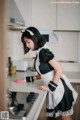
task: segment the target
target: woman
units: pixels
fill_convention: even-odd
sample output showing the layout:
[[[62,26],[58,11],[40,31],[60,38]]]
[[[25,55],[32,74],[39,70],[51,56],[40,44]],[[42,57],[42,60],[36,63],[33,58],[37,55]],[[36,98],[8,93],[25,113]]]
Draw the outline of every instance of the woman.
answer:
[[[49,116],[53,116],[55,113],[55,117],[59,119],[57,120],[72,120],[73,108],[74,103],[76,102],[77,96],[77,92],[75,91],[66,77],[63,73],[63,69],[61,65],[57,61],[54,56],[54,55],[51,51],[49,47],[46,45],[46,41],[40,33],[35,27],[28,27],[22,34],[21,40],[23,44],[24,48],[24,52],[26,53],[30,50],[35,51],[33,50],[37,50],[37,53],[35,61],[34,66],[38,74],[38,75],[30,77],[33,78],[31,79],[37,80],[41,78],[43,80],[44,84],[44,85],[39,87],[41,88],[39,89],[48,91],[47,98],[47,115]]]

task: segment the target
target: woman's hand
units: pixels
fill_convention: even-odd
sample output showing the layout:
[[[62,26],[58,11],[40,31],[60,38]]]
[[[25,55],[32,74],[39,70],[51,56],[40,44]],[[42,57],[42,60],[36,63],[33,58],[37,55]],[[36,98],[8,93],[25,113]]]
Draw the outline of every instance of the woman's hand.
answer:
[[[37,75],[33,76],[34,81],[35,80],[37,80],[41,79],[40,75]]]
[[[39,87],[40,90],[49,91],[49,89],[47,85],[44,85]]]

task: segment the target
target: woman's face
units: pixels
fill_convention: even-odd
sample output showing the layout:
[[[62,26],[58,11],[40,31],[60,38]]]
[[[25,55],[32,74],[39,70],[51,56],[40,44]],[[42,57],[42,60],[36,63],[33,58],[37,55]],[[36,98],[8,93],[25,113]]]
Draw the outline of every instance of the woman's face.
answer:
[[[31,39],[27,38],[24,38],[24,42],[25,42],[27,47],[31,50],[34,51],[34,43]]]

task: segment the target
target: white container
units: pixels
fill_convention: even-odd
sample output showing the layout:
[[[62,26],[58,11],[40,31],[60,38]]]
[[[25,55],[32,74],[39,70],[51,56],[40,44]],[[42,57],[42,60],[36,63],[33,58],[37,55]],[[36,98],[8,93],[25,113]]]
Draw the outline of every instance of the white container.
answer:
[[[21,60],[15,60],[14,62],[13,60],[13,66],[14,64],[16,66],[16,70],[19,71],[27,71],[28,65],[27,61]]]

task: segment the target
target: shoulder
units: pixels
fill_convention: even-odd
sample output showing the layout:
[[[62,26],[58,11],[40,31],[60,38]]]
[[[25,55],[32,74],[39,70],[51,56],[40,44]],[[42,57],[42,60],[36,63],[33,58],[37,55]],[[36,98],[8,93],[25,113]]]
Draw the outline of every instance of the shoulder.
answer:
[[[47,62],[52,59],[54,58],[54,54],[52,52],[49,48],[42,48],[39,52],[39,59],[42,61]]]

